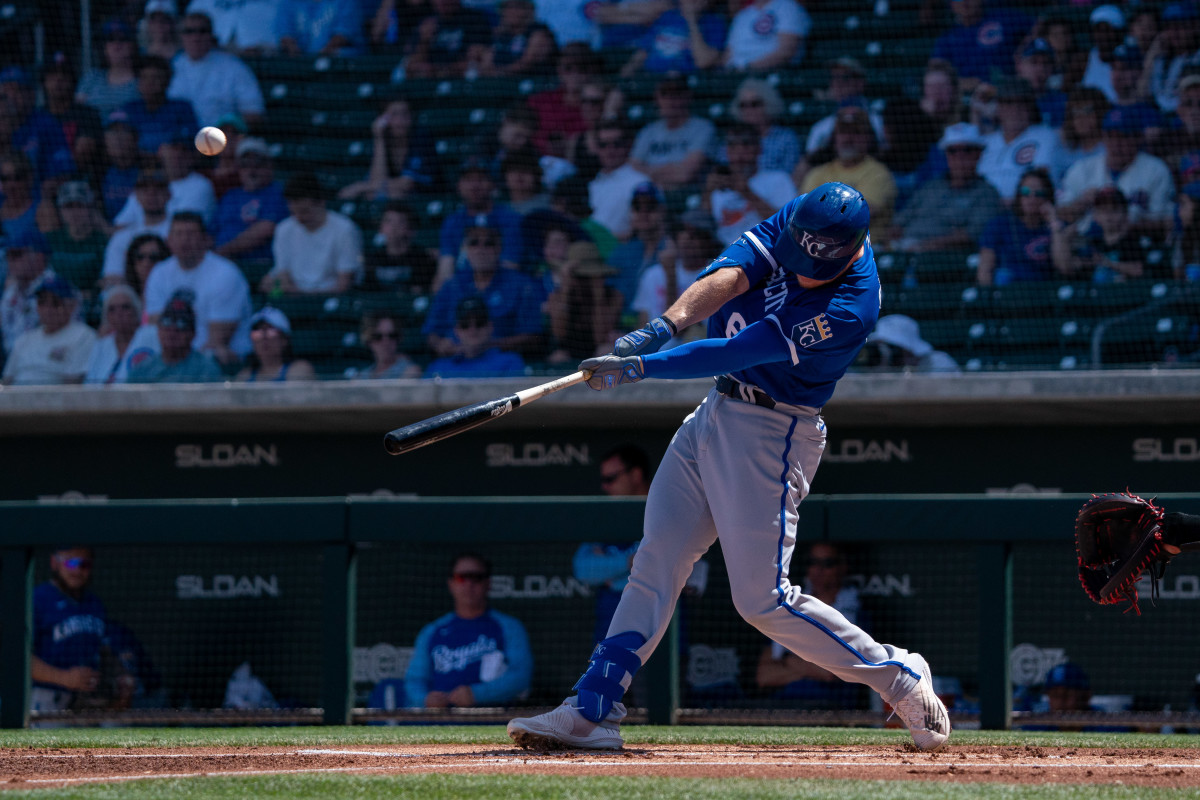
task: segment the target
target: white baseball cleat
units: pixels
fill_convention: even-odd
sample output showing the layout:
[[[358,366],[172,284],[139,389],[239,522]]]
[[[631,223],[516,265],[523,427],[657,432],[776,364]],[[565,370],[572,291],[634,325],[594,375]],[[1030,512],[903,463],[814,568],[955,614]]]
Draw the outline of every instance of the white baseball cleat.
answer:
[[[595,723],[583,717],[571,701],[575,698],[569,698],[552,711],[534,717],[513,719],[508,723],[507,732],[517,745],[527,749],[542,751],[569,749],[618,750],[623,747],[624,741],[620,734],[619,722],[627,713],[622,703],[616,703],[607,718],[599,723]]]
[[[910,665],[918,668],[921,678],[914,687],[906,696],[895,703],[894,712],[899,715],[909,729],[917,749],[924,751],[933,751],[942,747],[949,737],[951,730],[947,709],[935,693],[929,666],[923,657],[913,654],[914,662]]]

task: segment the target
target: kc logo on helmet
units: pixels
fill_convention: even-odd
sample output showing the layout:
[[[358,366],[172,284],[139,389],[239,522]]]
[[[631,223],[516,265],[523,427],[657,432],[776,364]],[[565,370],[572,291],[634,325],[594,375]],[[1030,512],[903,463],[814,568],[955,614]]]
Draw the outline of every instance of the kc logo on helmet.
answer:
[[[794,326],[791,333],[791,339],[797,344],[806,348],[825,340],[832,338],[833,334],[826,319],[824,314],[820,314],[810,320],[800,323]]]

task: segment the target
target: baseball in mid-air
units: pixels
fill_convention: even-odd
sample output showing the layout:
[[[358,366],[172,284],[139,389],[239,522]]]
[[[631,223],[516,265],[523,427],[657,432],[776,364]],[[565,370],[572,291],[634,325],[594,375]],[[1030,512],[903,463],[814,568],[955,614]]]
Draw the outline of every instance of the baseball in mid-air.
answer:
[[[226,145],[227,141],[225,134],[217,127],[207,126],[200,129],[194,140],[197,150],[207,156],[215,156],[222,152]]]

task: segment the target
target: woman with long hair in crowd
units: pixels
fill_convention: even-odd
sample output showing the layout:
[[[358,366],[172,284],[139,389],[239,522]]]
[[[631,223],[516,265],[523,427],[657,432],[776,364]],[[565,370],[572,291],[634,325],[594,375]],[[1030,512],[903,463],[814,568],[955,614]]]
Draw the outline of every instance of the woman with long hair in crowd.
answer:
[[[373,362],[368,366],[347,372],[347,378],[368,379],[416,378],[422,375],[422,368],[400,350],[399,345],[403,332],[398,318],[393,313],[367,313],[363,318],[360,335],[361,341],[367,345],[373,355]]]
[[[164,239],[155,233],[144,233],[134,237],[126,251],[125,264],[124,283],[133,289],[140,299],[143,295],[147,278],[155,265],[172,256]]]
[[[991,219],[981,236],[977,280],[980,285],[1005,285],[1010,283],[1048,280],[1067,269],[1067,264],[1055,263],[1054,255],[1063,251],[1052,246],[1053,237],[1070,235],[1069,226],[1057,217],[1054,204],[1054,184],[1046,168],[1033,168],[1026,171],[1019,180],[1011,209]]]
[[[338,193],[341,199],[361,198],[370,200],[401,199],[421,189],[427,189],[434,183],[431,168],[433,161],[432,155],[414,127],[414,114],[407,100],[398,99],[388,102],[382,113],[372,123],[373,150],[371,166],[366,179],[348,185]]]
[[[1088,87],[1080,87],[1069,93],[1065,107],[1064,121],[1059,134],[1060,138],[1058,174],[1064,174],[1069,166],[1082,159],[1103,152],[1102,120],[1109,109],[1108,100],[1100,90]]]

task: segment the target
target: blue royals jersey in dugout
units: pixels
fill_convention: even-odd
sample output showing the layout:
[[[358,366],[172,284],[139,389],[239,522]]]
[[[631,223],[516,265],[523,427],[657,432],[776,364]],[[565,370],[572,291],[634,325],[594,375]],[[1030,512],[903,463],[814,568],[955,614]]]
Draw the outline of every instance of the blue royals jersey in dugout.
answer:
[[[707,267],[703,275],[723,267],[741,266],[749,279],[750,289],[727,303],[708,319],[707,335],[711,338],[728,338],[752,324],[764,319],[770,321],[788,343],[789,361],[765,364],[731,373],[737,380],[759,387],[778,402],[820,408],[831,398],[836,384],[856,358],[876,323],[880,312],[881,289],[869,235],[864,246],[864,255],[850,266],[838,282],[812,290],[801,289],[796,275],[774,259],[774,246],[792,212],[804,195],[798,196],[773,215],[746,232]]]
[[[490,613],[469,621],[450,614],[436,622],[429,648],[433,669],[430,684],[431,690],[448,692],[461,685],[471,685],[494,680],[505,670],[505,636],[500,622]]]
[[[105,643],[106,629],[106,611],[101,599],[86,591],[78,601],[62,593],[53,583],[48,582],[35,587],[33,595],[33,654],[54,667],[62,669],[78,666],[99,667],[101,646]]]

